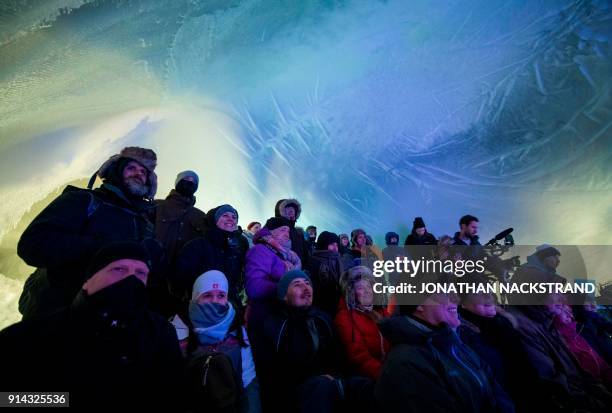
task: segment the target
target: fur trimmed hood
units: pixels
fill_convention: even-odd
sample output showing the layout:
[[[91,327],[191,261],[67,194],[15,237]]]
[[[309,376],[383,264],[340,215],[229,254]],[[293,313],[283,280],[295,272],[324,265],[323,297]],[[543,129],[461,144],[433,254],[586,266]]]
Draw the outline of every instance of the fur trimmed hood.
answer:
[[[354,309],[357,305],[355,295],[355,283],[361,280],[366,280],[373,286],[375,282],[375,279],[370,268],[363,266],[356,266],[347,270],[342,274],[340,282],[341,287],[344,294],[344,298],[347,306],[350,310]]]
[[[153,199],[157,190],[157,177],[154,171],[157,164],[157,157],[155,152],[150,149],[138,147],[126,147],[121,150],[121,152],[112,156],[106,161],[101,166],[95,174],[91,177],[88,187],[91,188],[96,176],[103,180],[109,178],[111,175],[115,166],[120,159],[129,159],[137,162],[147,169],[148,173],[148,183],[150,187],[149,193],[147,195],[147,199]]]
[[[276,203],[275,210],[275,217],[281,217],[287,218],[284,211],[287,206],[292,205],[296,205],[296,221],[298,220],[301,214],[301,210],[302,210],[300,202],[296,199],[281,199]]]

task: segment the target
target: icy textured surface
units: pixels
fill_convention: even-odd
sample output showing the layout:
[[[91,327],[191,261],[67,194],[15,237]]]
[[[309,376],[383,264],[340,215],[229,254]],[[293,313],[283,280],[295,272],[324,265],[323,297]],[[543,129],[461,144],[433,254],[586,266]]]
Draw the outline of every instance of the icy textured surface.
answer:
[[[344,232],[361,225],[379,239],[391,228],[405,236],[414,216],[423,216],[433,234],[454,233],[458,217],[468,212],[480,217],[483,239],[514,225],[517,243],[612,244],[612,136],[611,57],[612,7],[609,1],[348,1],[281,0],[151,1],[9,1],[0,4],[0,243],[31,205],[70,180],[89,176],[105,158],[126,144],[151,146],[159,153],[160,197],[168,191],[178,170],[195,169],[203,176],[198,206],[206,208],[229,201],[239,209],[242,223],[270,216],[277,198],[296,195],[304,204],[303,224]],[[23,274],[5,274],[10,278],[23,278]]]

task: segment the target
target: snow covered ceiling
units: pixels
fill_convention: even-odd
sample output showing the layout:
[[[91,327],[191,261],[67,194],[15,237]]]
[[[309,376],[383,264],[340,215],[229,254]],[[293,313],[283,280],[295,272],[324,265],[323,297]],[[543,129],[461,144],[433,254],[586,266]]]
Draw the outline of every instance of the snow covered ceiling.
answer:
[[[511,225],[518,243],[612,243],[612,98],[610,93],[612,12],[610,1],[516,0],[380,1],[286,0],[147,1],[3,0],[0,9],[0,240],[35,202],[69,181],[90,176],[106,158],[128,144],[152,147],[159,155],[160,197],[169,190],[178,171],[192,168],[202,175],[198,204],[203,210],[228,201],[239,209],[243,226],[248,220],[269,218],[277,198],[295,196],[304,203],[303,224],[344,232],[361,225],[378,238],[392,228],[405,236],[414,216],[423,216],[433,234],[454,233],[459,217],[467,212],[479,216],[484,239]]]

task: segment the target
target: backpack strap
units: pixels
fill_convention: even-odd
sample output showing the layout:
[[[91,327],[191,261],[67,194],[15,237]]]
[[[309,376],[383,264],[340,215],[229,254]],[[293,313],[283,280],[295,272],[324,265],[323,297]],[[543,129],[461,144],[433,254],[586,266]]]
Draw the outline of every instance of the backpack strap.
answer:
[[[90,218],[96,211],[102,203],[103,201],[96,197],[93,190],[89,189],[79,188],[68,184],[62,193],[81,191],[82,192],[87,192],[90,198],[87,209],[87,218]]]

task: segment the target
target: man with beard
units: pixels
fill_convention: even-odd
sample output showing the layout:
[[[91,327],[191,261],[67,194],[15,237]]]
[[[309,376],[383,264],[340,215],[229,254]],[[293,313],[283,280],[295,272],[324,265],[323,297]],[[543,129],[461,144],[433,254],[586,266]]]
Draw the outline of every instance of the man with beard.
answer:
[[[342,378],[338,376],[340,361],[339,348],[330,318],[323,312],[312,306],[313,298],[312,284],[308,275],[300,270],[293,270],[286,273],[279,281],[277,287],[277,297],[280,305],[269,315],[264,324],[265,348],[257,356],[258,375],[262,380],[262,389],[264,396],[264,409],[271,411],[325,412],[344,411],[372,411],[372,382],[368,379],[360,377]]]
[[[511,283],[519,284],[526,283],[532,284],[535,283],[565,283],[566,279],[557,273],[557,267],[559,266],[561,253],[558,249],[548,244],[543,244],[536,247],[535,252],[527,257],[527,262],[522,265],[515,273],[511,279]],[[537,303],[541,298],[545,298],[546,294],[526,294],[514,293],[508,295],[508,303],[514,305],[527,305]]]
[[[206,224],[206,214],[195,206],[196,199],[194,195],[198,188],[199,178],[195,172],[187,170],[178,174],[175,183],[175,188],[171,190],[165,200],[156,201],[155,225],[156,238],[161,242],[165,249],[168,263],[173,263],[180,249],[189,241],[203,235]]]
[[[242,235],[242,230],[238,225],[238,211],[230,205],[226,204],[212,209],[207,214],[208,227],[202,237],[198,237],[186,244],[177,257],[176,266],[172,281],[179,293],[185,298],[184,304],[187,305],[193,283],[200,274],[210,270],[219,270],[225,274],[229,283],[229,299],[237,306],[242,306],[242,294],[244,287],[244,266],[246,253],[249,248],[247,239]]]
[[[152,408],[168,411],[180,411],[178,392],[181,386],[182,358],[175,331],[171,325],[160,316],[147,310],[145,289],[150,269],[148,252],[136,242],[118,242],[109,244],[96,253],[85,271],[84,283],[71,304],[48,316],[19,322],[0,332],[0,361],[3,371],[0,388],[18,391],[40,391],[44,389],[69,392],[70,407],[81,409],[113,408],[142,410]]]
[[[149,217],[153,205],[152,201],[157,187],[157,178],[154,172],[157,161],[156,153],[149,149],[134,147],[126,147],[120,153],[109,158],[92,177],[89,185],[90,189],[97,175],[103,180],[102,186],[94,190],[69,186],[34,219],[21,236],[17,249],[18,254],[28,265],[39,268],[27,279],[19,304],[19,309],[25,318],[45,314],[70,303],[84,282],[83,270],[97,250],[107,243],[115,241],[130,240],[141,242],[147,246],[152,257],[160,261],[164,251],[154,237],[154,229]]]
[[[478,231],[479,227],[479,221],[477,217],[470,215],[461,216],[459,223],[460,227],[460,231],[455,233],[453,240],[453,245],[456,245],[456,251],[459,252],[464,260],[470,260],[474,261],[482,258],[483,254],[483,250],[479,241]]]

